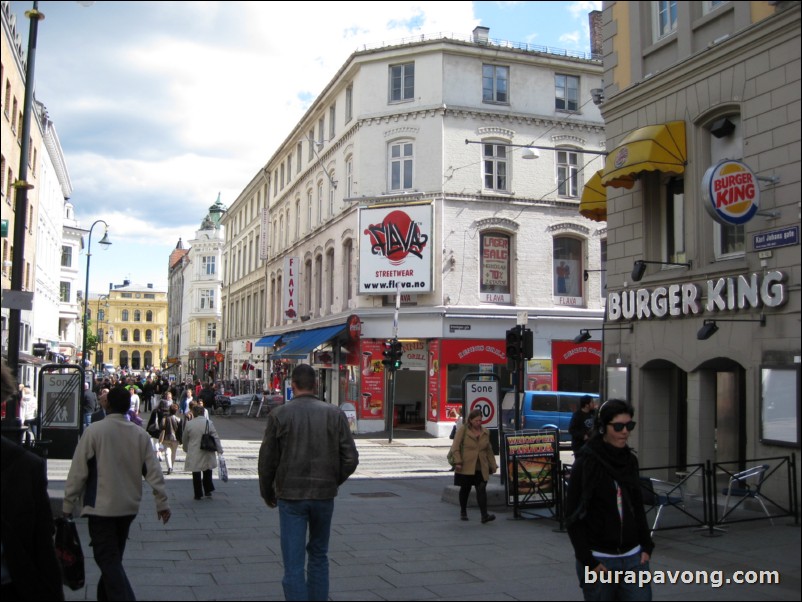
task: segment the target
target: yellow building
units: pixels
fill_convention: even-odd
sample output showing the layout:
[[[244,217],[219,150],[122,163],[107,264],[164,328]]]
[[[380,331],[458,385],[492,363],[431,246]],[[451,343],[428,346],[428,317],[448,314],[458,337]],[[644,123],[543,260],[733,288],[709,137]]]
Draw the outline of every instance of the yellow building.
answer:
[[[101,301],[97,313],[98,319],[95,326],[99,335],[102,330],[102,352],[104,363],[130,371],[149,371],[153,369],[160,369],[167,358],[167,292],[154,289],[152,284],[136,285],[127,280],[121,285],[115,285],[109,292],[107,300]],[[94,309],[95,302],[90,300],[90,308]],[[103,320],[100,319],[100,310],[104,310]]]

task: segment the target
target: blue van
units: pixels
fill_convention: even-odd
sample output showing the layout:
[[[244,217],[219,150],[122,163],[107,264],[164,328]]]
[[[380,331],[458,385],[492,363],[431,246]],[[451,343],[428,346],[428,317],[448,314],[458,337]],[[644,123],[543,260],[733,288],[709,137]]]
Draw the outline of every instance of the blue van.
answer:
[[[568,431],[569,424],[573,413],[579,408],[581,398],[588,394],[598,406],[599,394],[579,392],[545,391],[524,391],[521,402],[521,428],[529,429],[557,428],[560,432],[560,443],[570,445],[571,437]]]

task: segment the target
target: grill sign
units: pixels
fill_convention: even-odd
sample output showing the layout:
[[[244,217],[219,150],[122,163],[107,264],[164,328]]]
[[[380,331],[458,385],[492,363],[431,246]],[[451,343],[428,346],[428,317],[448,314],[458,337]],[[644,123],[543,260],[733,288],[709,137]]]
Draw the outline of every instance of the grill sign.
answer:
[[[705,198],[705,207],[712,218],[723,225],[741,225],[751,220],[758,210],[760,193],[756,176],[747,165],[739,161],[725,160],[708,169],[703,178],[703,194]]]

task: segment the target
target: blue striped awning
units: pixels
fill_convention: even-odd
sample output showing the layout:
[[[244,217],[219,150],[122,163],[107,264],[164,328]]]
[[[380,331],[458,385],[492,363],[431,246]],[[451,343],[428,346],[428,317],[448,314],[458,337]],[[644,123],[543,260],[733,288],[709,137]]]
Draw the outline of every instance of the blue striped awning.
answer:
[[[307,357],[314,349],[338,335],[346,328],[345,324],[289,333],[282,336],[282,340],[285,344],[281,349],[271,356],[275,359],[281,358],[302,359]]]

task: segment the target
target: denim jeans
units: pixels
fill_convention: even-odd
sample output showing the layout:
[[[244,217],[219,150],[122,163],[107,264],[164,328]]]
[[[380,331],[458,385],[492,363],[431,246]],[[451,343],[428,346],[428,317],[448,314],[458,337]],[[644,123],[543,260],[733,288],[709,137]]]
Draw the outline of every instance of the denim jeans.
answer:
[[[283,587],[286,600],[291,601],[307,600],[312,601],[328,601],[329,577],[328,547],[334,506],[334,499],[316,500],[288,500],[278,499],[280,517],[281,545],[284,567]],[[308,562],[305,575],[305,557],[308,553]],[[307,544],[307,526],[309,531],[309,539]]]
[[[649,571],[649,563],[640,564],[641,551],[628,556],[616,558],[597,558],[609,571],[602,574],[596,574],[596,583],[585,583],[585,568],[583,564],[577,561],[576,568],[585,601],[611,601],[615,600],[630,601],[652,601],[652,595],[651,584],[646,584],[641,587],[637,583],[626,583],[634,577],[637,582],[637,573],[641,571]]]
[[[88,520],[88,526],[90,537],[90,544],[93,549],[94,559],[101,571],[101,577],[98,585],[97,600],[113,600],[132,601],[136,599],[130,583],[125,572],[123,564],[123,557],[130,526],[136,516],[105,517],[89,515]]]

